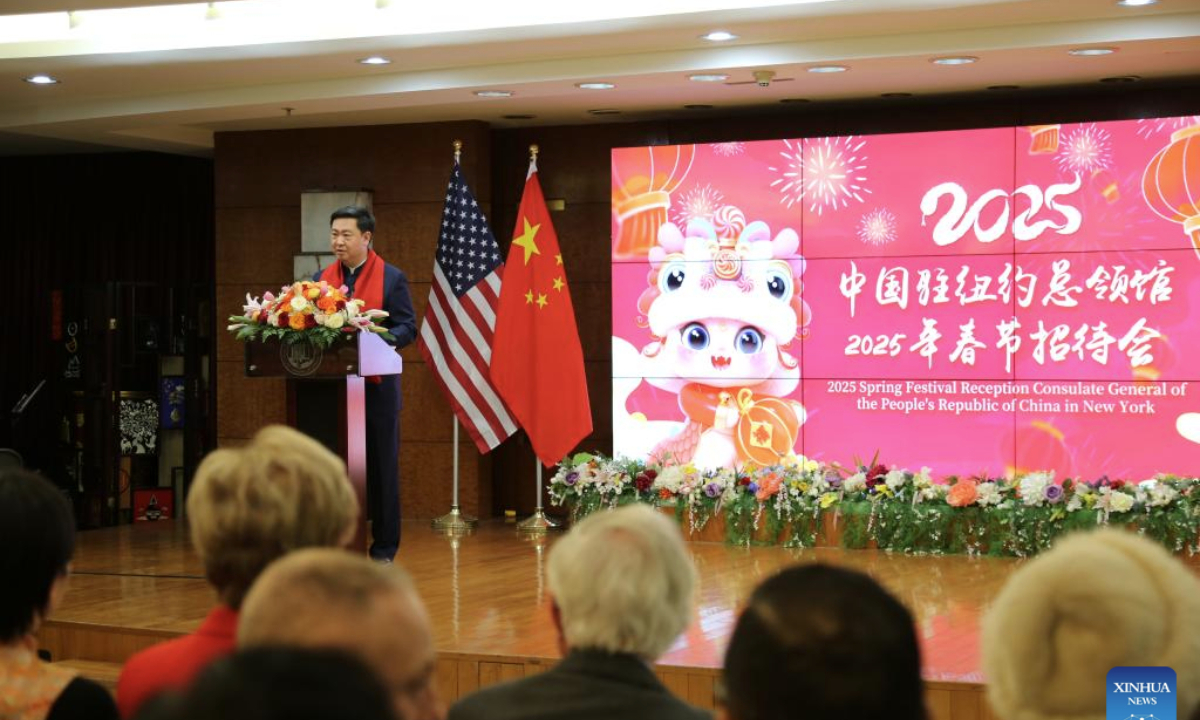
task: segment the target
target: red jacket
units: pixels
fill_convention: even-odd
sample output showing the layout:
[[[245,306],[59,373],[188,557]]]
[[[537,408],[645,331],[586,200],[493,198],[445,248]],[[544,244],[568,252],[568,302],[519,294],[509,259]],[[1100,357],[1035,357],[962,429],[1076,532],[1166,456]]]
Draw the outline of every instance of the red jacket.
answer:
[[[211,611],[197,630],[192,634],[154,645],[133,655],[122,670],[117,687],[117,702],[121,717],[129,720],[146,700],[164,691],[184,689],[199,672],[212,661],[235,651],[238,612],[225,605],[220,605]]]

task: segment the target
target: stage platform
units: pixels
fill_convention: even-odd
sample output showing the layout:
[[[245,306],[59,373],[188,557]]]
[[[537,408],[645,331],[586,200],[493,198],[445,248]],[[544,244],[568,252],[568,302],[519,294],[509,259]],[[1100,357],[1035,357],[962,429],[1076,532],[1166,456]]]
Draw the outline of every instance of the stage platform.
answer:
[[[742,603],[758,580],[785,565],[820,561],[858,569],[878,579],[913,611],[921,638],[931,716],[936,720],[992,718],[984,700],[978,641],[980,616],[1019,561],[1010,559],[900,556],[877,551],[797,550],[774,547],[737,548],[715,543],[690,542],[700,575],[700,602],[688,630],[658,665],[658,674],[673,691],[699,706],[711,708],[723,650]],[[400,563],[411,572],[430,611],[440,656],[438,682],[447,702],[488,684],[545,670],[557,660],[554,632],[549,620],[544,574],[546,552],[557,536],[539,542],[518,538],[511,523],[485,521],[476,535],[452,541],[431,531],[427,522],[405,522]],[[182,521],[172,521],[81,532],[72,582],[63,605],[42,630],[40,642],[57,660],[68,660],[102,681],[112,682],[118,664],[140,648],[195,629],[215,601]]]

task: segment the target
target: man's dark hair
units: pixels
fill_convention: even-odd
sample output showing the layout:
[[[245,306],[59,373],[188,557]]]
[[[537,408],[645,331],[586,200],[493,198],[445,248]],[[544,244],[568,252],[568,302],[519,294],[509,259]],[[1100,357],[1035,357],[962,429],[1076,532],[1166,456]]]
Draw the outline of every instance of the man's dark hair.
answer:
[[[146,704],[137,716],[138,720],[325,720],[396,720],[393,703],[381,681],[361,660],[342,650],[269,647],[257,647],[238,651],[209,665],[184,693],[160,695]]]
[[[842,717],[866,720],[923,720],[926,716],[920,672],[920,656],[913,621],[907,609],[871,578],[856,571],[817,564],[789,568],[762,583],[754,592],[735,629],[725,656],[724,687],[729,715],[737,720],[782,720],[795,717]]]
[[[0,594],[0,644],[12,642],[30,632],[37,617],[45,614],[49,606],[51,588],[55,580],[66,573],[75,546],[75,528],[72,510],[63,494],[51,483],[35,473],[23,470],[0,471],[0,575],[5,585]]]
[[[331,214],[330,221],[331,227],[335,220],[345,218],[351,218],[355,220],[358,230],[363,233],[375,231],[375,220],[370,211],[362,206],[351,206],[345,206],[336,210]]]

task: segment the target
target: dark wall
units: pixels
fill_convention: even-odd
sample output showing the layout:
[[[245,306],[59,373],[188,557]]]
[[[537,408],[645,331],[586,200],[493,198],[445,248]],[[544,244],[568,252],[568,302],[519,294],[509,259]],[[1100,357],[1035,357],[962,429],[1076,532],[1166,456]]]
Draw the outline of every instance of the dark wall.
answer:
[[[61,379],[63,355],[61,343],[51,341],[53,291],[61,292],[68,313],[72,303],[81,301],[88,288],[112,282],[138,282],[211,286],[213,276],[212,161],[201,159],[146,153],[102,154],[0,158],[0,215],[7,225],[3,242],[6,257],[14,271],[8,284],[6,310],[0,313],[0,335],[3,345],[0,366],[0,447],[11,442],[8,412],[19,399],[43,378]],[[60,395],[66,390],[56,383],[47,386],[48,393]]]

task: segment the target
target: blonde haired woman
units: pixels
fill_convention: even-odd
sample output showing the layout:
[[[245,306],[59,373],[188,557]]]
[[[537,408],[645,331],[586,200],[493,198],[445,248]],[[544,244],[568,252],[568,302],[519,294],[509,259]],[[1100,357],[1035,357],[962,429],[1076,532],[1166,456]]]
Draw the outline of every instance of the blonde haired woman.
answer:
[[[133,656],[126,664],[118,681],[117,696],[121,716],[129,719],[146,700],[166,690],[182,689],[210,662],[234,651],[239,608],[252,583],[269,563],[288,552],[304,547],[343,546],[351,539],[358,510],[343,462],[318,442],[284,425],[263,428],[245,447],[218,450],[208,455],[199,467],[187,503],[192,541],[220,601],[193,634],[150,647]]]

